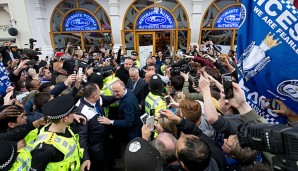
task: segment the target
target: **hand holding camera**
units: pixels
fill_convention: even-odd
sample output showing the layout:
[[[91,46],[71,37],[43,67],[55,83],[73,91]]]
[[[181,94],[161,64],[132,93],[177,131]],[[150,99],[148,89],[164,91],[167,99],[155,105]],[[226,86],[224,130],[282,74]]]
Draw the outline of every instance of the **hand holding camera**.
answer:
[[[15,96],[13,99],[14,90],[12,90],[8,92],[4,97],[4,105],[13,105],[13,104],[15,100]]]
[[[246,102],[246,99],[244,91],[241,89],[239,84],[232,82],[233,90],[233,96],[234,94],[233,98],[229,99],[228,100],[230,105],[231,105],[236,108],[237,108],[241,115],[242,114],[247,113],[247,112],[251,110],[251,109],[250,105]]]
[[[222,74],[222,83],[224,90],[225,99],[230,99],[234,97],[233,91],[232,80],[232,75],[229,73],[225,74]]]
[[[64,83],[67,87],[68,86],[72,84],[72,83],[76,81],[77,75],[76,74],[72,74],[70,75],[69,75],[67,79]]]
[[[38,79],[38,76],[35,69],[31,68],[29,68],[28,72],[27,72],[29,76],[33,79]]]
[[[161,111],[164,117],[165,117],[170,120],[176,123],[176,124],[180,123],[181,119],[180,117],[176,115],[170,110],[165,109],[161,109]],[[162,116],[160,115],[159,117],[161,118]]]
[[[22,70],[28,67],[27,64],[30,60],[28,59],[21,61],[18,66],[18,69]]]
[[[148,141],[151,134],[151,132],[150,127],[145,124],[142,126],[141,132],[142,130],[142,138]]]

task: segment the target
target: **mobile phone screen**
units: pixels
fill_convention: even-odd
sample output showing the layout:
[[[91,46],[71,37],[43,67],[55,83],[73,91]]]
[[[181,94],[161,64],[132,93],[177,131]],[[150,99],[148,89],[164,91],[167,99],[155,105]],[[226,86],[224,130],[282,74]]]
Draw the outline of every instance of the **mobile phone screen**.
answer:
[[[146,124],[146,121],[148,117],[148,114],[144,113],[146,114],[143,114],[140,118],[143,124]]]
[[[155,109],[150,109],[150,116],[155,116]]]
[[[171,104],[170,103],[170,97],[168,96],[166,96],[165,99],[167,105]]]
[[[222,77],[222,82],[224,89],[225,99],[230,99],[234,97],[233,91],[232,80],[232,75],[228,73],[229,74],[223,74]]]
[[[153,131],[154,129],[154,117],[153,116],[149,116],[146,120],[146,126],[150,128],[150,131]]]
[[[270,108],[274,110],[280,110],[280,106],[274,99],[270,99]]]
[[[78,71],[78,75],[84,74],[83,73],[83,68],[80,67]]]

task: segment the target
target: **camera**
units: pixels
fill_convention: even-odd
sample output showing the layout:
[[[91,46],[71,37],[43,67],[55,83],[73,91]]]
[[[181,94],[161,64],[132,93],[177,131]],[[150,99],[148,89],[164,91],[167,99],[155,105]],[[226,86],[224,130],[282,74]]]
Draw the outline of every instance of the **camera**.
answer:
[[[9,42],[16,43],[16,39],[11,39],[13,40],[9,40],[11,41]]]
[[[29,41],[29,43],[33,43],[38,41],[32,38],[30,38]]]
[[[33,49],[34,47],[34,42],[36,42],[38,41],[32,38],[30,38],[29,41],[29,45],[30,49]]]
[[[286,171],[291,170],[298,170],[298,163],[297,165],[298,157],[298,127],[290,127],[285,125],[275,124],[269,124],[254,122],[250,122],[239,126],[237,130],[237,134],[239,141],[241,147],[250,147],[253,149],[268,152],[275,155],[272,159],[273,163],[273,168],[276,170],[282,170]]]
[[[175,64],[172,65],[172,69],[170,71],[171,76],[180,75],[180,72],[188,73],[188,72],[192,71],[192,66],[189,64],[188,64],[190,61],[190,59],[185,59],[185,58],[179,61]]]

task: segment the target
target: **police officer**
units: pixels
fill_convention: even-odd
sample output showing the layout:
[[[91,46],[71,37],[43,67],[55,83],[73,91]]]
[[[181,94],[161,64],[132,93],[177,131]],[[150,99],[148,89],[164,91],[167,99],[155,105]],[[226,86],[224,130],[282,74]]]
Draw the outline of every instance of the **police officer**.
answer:
[[[66,96],[61,96],[54,99],[45,104],[42,110],[43,114],[47,115],[51,122],[51,124],[49,124],[40,129],[41,130],[36,129],[30,132],[27,137],[29,141],[26,143],[26,147],[18,151],[19,153],[18,157],[11,170],[20,170],[24,171],[29,170],[45,171],[60,170],[80,170],[80,160],[83,154],[83,150],[80,148],[79,141],[79,136],[73,133],[69,126],[73,122],[74,118],[74,105],[75,101],[74,97],[69,95],[64,95]]]
[[[150,91],[145,100],[145,112],[148,114],[158,116],[161,109],[166,109],[166,103],[162,96],[162,93],[164,89],[164,83],[161,78],[158,74],[156,74],[152,76],[149,83],[149,89]],[[154,114],[153,112],[154,110]]]
[[[134,67],[137,67],[135,68],[140,69],[140,64],[139,60],[137,60],[138,53],[134,51],[132,52],[131,53],[131,58],[133,59],[134,63]]]
[[[108,96],[113,96],[112,86],[115,82],[119,80],[119,78],[115,76],[114,72],[113,71],[113,67],[109,66],[105,66],[107,67],[103,67],[104,77],[105,77],[103,81],[103,88],[101,90],[101,95]],[[107,118],[107,116],[111,113],[114,113],[112,108],[118,108],[114,110],[117,111],[118,111],[119,102],[118,101],[114,103],[105,108],[104,109]],[[110,113],[109,107],[111,110],[112,111]]]

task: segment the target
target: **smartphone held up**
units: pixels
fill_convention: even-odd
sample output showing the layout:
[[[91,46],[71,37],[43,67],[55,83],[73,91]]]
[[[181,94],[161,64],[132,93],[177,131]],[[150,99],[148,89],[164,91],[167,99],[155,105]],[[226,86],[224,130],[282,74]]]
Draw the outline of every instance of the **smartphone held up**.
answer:
[[[225,74],[223,74],[222,77],[222,84],[224,89],[225,99],[230,99],[234,97],[233,89],[232,80],[232,75],[229,73]]]

